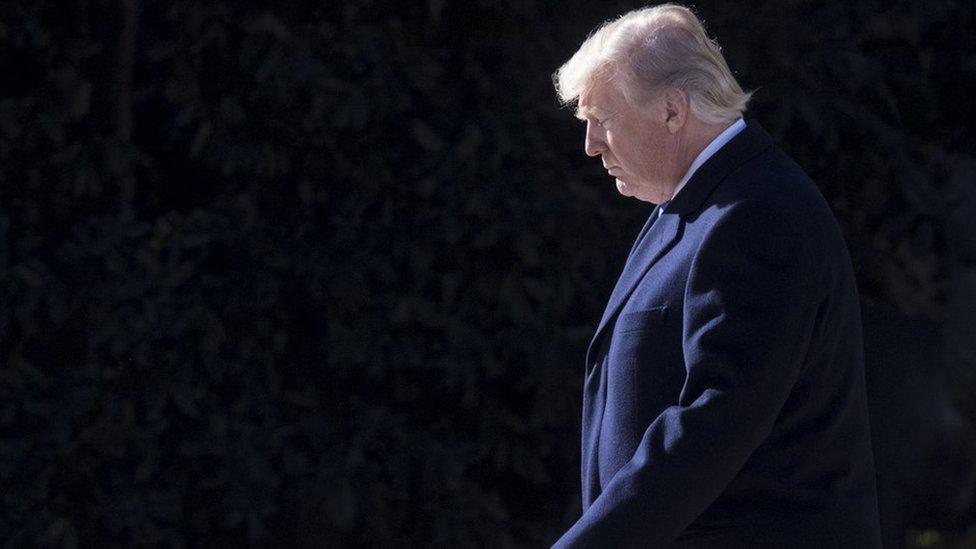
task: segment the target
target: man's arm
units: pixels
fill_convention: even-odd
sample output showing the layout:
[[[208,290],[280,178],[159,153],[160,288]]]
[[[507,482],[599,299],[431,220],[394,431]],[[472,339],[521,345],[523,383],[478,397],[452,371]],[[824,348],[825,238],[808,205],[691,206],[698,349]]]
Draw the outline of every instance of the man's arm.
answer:
[[[617,472],[585,514],[556,542],[555,547],[658,547],[671,542],[722,493],[756,448],[765,440],[802,367],[815,317],[814,267],[806,241],[785,213],[750,201],[732,205],[703,241],[691,267],[685,293],[683,339],[683,352],[687,373],[678,404],[665,409],[647,429],[632,459]]]

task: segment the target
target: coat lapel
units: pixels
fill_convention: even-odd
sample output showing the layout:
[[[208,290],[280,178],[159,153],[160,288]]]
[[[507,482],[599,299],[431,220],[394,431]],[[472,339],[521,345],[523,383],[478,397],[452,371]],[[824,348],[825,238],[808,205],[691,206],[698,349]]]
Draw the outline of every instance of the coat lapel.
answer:
[[[667,252],[678,237],[681,220],[677,214],[669,213],[666,206],[659,219],[654,220],[657,209],[652,214],[635,244],[613,291],[598,328],[587,352],[587,364],[592,364],[592,354],[601,335],[610,324],[648,270]]]

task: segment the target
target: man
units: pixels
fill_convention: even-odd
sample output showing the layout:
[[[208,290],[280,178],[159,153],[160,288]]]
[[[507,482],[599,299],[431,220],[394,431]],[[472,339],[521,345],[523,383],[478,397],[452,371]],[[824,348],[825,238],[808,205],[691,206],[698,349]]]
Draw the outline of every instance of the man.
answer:
[[[741,119],[749,96],[737,84],[719,50],[690,11],[674,4],[636,10],[602,26],[554,76],[563,103],[578,103],[578,116],[586,122],[585,153],[600,158],[622,194],[658,204],[635,242],[588,350],[584,384],[582,440],[583,516],[556,542],[555,547],[772,547],[851,548],[880,547],[876,489],[865,394],[860,316],[851,262],[840,229],[815,185],[772,141],[758,123]]]

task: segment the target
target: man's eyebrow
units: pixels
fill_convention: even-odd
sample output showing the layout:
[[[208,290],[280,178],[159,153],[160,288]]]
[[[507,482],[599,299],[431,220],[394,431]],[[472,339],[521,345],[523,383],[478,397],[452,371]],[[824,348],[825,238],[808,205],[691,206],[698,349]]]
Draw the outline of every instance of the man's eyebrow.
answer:
[[[581,120],[586,121],[587,117],[594,116],[593,111],[590,107],[578,107],[575,113],[575,117]]]

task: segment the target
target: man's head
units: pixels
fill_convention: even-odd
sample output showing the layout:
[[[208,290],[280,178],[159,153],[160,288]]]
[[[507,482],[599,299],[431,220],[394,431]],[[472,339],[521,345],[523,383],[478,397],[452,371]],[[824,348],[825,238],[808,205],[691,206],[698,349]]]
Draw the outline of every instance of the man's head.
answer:
[[[577,116],[587,122],[585,151],[589,156],[602,156],[604,165],[617,180],[617,188],[622,194],[653,202],[669,199],[680,178],[698,153],[716,134],[742,115],[751,94],[743,92],[731,73],[716,43],[708,38],[700,22],[690,10],[672,3],[633,11],[601,26],[553,76],[558,95],[563,104],[578,104]]]

